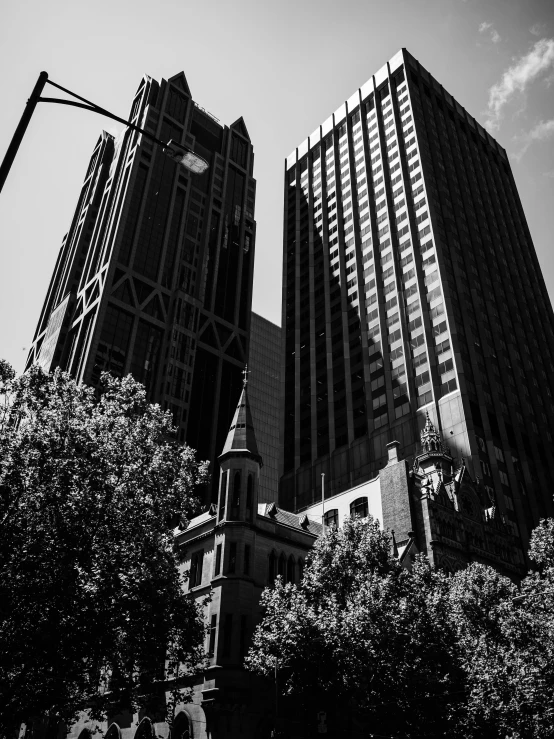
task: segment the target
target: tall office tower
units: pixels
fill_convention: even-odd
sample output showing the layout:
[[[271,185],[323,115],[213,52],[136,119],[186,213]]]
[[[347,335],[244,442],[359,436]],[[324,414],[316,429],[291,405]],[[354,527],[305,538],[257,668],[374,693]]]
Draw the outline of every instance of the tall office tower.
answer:
[[[105,369],[118,376],[130,373],[146,386],[150,398],[173,412],[179,438],[198,450],[200,458],[214,462],[223,445],[242,383],[241,373],[247,357],[253,273],[255,229],[254,208],[253,149],[242,117],[227,128],[194,102],[183,72],[161,83],[144,76],[131,106],[130,121],[165,141],[174,140],[192,148],[210,163],[205,175],[193,175],[177,165],[143,135],[128,129],[116,140],[104,132],[93,153],[70,229],[65,235],[27,362],[39,361],[47,371],[59,365],[84,383],[96,385]]]
[[[455,457],[464,457],[470,474],[481,479],[481,489],[526,545],[529,532],[542,515],[552,515],[553,470],[552,466],[554,319],[546,288],[505,151],[406,50],[401,50],[308,138],[286,160],[285,179],[282,394],[284,398],[281,504],[297,511],[320,496],[320,473],[324,471],[327,496],[374,476],[386,460],[385,443],[398,440],[403,458],[413,456],[427,410]]]
[[[263,463],[260,472],[258,495],[260,502],[269,503],[276,501],[278,497],[279,473],[279,417],[280,387],[281,328],[268,320],[252,312],[251,319],[249,351],[248,361],[249,379],[248,383],[250,404],[254,427],[259,450]]]

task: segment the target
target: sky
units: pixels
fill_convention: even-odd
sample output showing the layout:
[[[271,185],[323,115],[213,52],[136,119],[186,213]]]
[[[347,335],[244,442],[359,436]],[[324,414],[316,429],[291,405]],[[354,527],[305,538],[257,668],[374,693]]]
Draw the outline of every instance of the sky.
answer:
[[[255,149],[257,235],[253,309],[275,323],[281,323],[281,292],[284,159],[401,47],[406,47],[435,78],[506,148],[551,299],[554,295],[554,6],[552,0],[306,0],[156,0],[94,0],[7,0],[3,6],[0,33],[0,158],[5,152],[40,71],[46,70],[52,80],[124,118],[144,73],[161,80],[184,70],[195,101],[227,125],[243,115]],[[22,371],[62,239],[68,230],[91,153],[102,128],[117,135],[121,127],[88,111],[39,103],[0,198],[0,356]]]

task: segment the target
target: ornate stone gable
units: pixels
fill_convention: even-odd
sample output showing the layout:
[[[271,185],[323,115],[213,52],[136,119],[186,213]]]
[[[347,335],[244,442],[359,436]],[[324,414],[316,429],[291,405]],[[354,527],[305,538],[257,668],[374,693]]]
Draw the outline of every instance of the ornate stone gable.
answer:
[[[462,568],[472,561],[488,564],[516,579],[524,574],[524,565],[519,542],[490,500],[487,492],[478,479],[472,479],[463,459],[457,467],[441,436],[427,414],[425,427],[421,434],[422,451],[415,459],[411,476],[411,496],[417,527],[418,542],[421,550],[425,551],[435,565],[451,571]]]

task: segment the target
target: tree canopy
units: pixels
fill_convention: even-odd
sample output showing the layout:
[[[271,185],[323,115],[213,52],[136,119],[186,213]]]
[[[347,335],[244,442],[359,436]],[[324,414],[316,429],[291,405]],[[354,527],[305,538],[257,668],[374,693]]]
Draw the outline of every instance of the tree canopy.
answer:
[[[37,714],[68,722],[87,704],[99,718],[108,706],[135,707],[147,698],[164,679],[171,678],[177,692],[181,675],[194,669],[203,659],[204,626],[200,607],[183,593],[183,579],[173,547],[173,526],[188,519],[198,508],[197,489],[206,481],[207,464],[196,462],[194,450],[174,443],[171,415],[147,403],[144,388],[129,376],[121,380],[103,375],[101,393],[77,383],[59,370],[48,376],[37,366],[17,379],[9,365],[1,362],[0,375],[0,734],[6,735],[17,723]]]
[[[491,737],[550,737],[554,735],[554,663],[553,570],[551,555],[554,550],[554,522],[543,522],[533,535],[530,554],[543,570],[525,578],[520,588],[488,566],[475,563],[451,576],[432,570],[425,556],[417,556],[410,571],[403,569],[392,555],[389,536],[370,518],[347,520],[341,530],[329,529],[317,544],[306,566],[304,578],[298,585],[278,583],[262,594],[263,619],[256,631],[245,665],[260,676],[277,677],[281,699],[303,707],[293,715],[307,717],[308,730],[320,710],[327,711],[330,736],[346,729],[347,736],[422,737],[426,736]]]

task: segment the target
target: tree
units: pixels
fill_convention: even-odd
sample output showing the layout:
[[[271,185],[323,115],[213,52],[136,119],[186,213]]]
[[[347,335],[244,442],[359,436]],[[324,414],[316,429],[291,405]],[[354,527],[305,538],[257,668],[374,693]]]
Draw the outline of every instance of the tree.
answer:
[[[464,711],[459,716],[458,733],[464,737],[492,737],[517,739],[527,737],[542,739],[554,736],[554,559],[554,520],[542,521],[532,534],[529,555],[540,568],[540,573],[531,573],[523,579],[519,591],[513,583],[490,568],[473,564],[452,578],[450,593],[450,620],[455,630],[468,687]]]
[[[196,461],[194,450],[174,444],[171,415],[147,403],[145,389],[130,377],[120,380],[104,374],[101,393],[80,385],[59,370],[48,376],[37,366],[18,379],[6,362],[0,363],[0,695],[0,734],[5,736],[16,724],[36,714],[70,722],[86,704],[97,718],[109,707],[135,708],[171,677],[175,700],[182,691],[179,677],[193,670],[203,659],[204,628],[201,609],[183,593],[183,577],[173,545],[173,527],[197,511],[196,490],[206,481],[207,465]]]
[[[425,557],[416,557],[410,572],[402,569],[392,555],[388,536],[370,519],[347,520],[342,530],[328,530],[315,547],[301,583],[284,585],[280,580],[262,594],[263,615],[246,662],[249,669],[268,678],[278,674],[278,692],[303,703],[303,715],[310,716],[313,725],[320,709],[329,712],[333,732],[332,716],[348,716],[347,736],[383,735],[400,737],[451,736],[466,739],[523,739],[529,737],[544,739],[554,734],[554,520],[542,521],[532,536],[529,555],[540,571],[528,574],[518,586],[492,568],[475,562],[450,577],[431,569]]]
[[[370,519],[348,519],[340,530],[328,530],[318,542],[307,564],[303,581],[297,585],[277,583],[274,589],[268,589],[262,594],[263,619],[256,631],[246,662],[248,669],[270,678],[277,667],[280,676],[279,689],[284,695],[302,697],[314,722],[317,711],[324,709],[335,716],[342,712],[351,718],[348,735],[375,733],[421,737],[421,726],[430,734],[448,726],[452,714],[450,694],[459,691],[462,674],[450,623],[445,612],[448,607],[448,579],[440,573],[433,572],[425,559],[419,557],[409,573],[392,557],[389,536],[379,529],[378,523]]]

